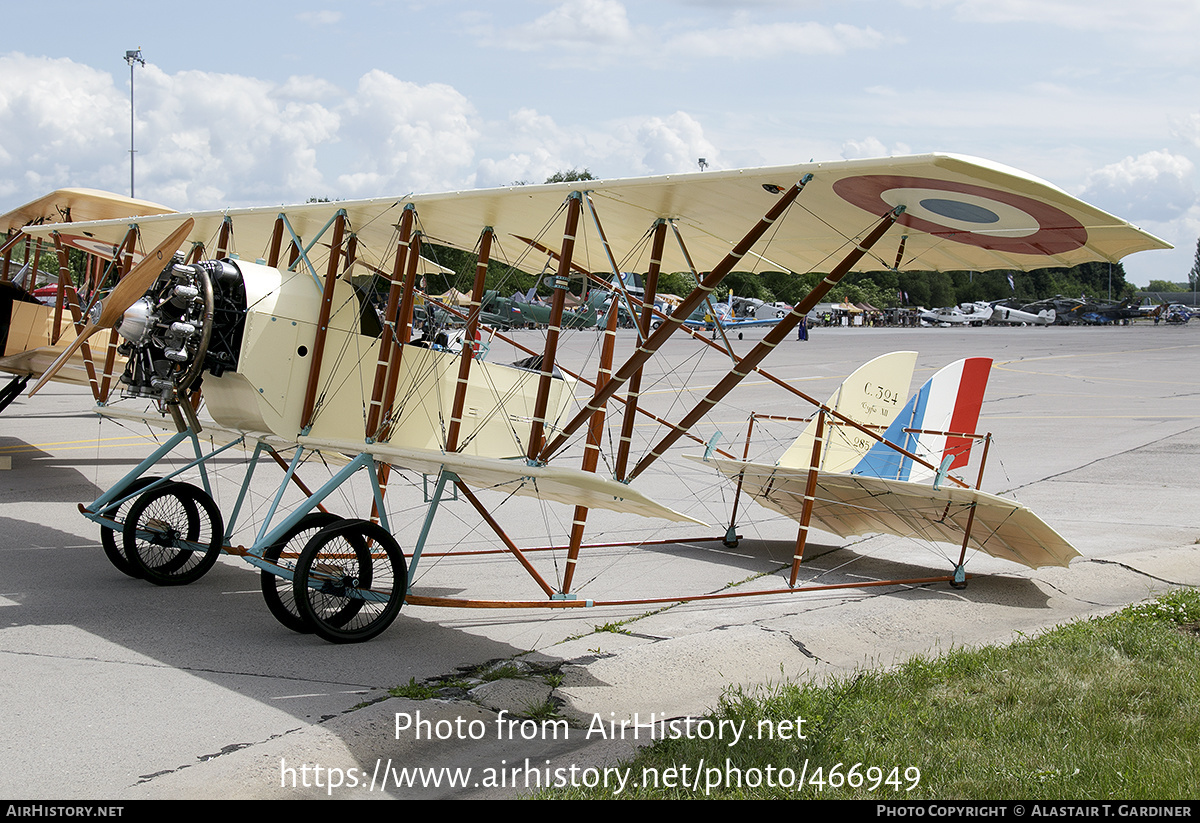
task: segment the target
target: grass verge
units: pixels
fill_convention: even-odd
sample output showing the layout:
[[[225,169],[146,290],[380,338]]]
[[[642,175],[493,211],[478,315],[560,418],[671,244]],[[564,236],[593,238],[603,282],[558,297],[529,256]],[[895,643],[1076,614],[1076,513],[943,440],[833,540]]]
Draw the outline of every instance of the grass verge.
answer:
[[[1186,589],[1103,618],[1078,621],[1007,646],[953,651],[938,657],[918,657],[889,672],[866,671],[826,684],[793,683],[726,691],[709,721],[743,728],[741,740],[664,739],[627,764],[630,778],[621,798],[760,797],[904,799],[1186,799],[1200,796],[1200,593]],[[610,791],[547,791],[538,797],[611,797]]]

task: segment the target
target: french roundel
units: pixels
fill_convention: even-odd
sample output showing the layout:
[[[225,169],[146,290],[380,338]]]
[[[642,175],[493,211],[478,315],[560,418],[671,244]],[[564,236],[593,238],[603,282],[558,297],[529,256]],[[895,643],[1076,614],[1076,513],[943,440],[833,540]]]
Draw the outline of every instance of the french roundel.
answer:
[[[1037,255],[1061,254],[1082,247],[1087,239],[1087,231],[1076,219],[1052,205],[1008,191],[940,179],[886,175],[865,175],[838,180],[832,188],[845,200],[873,214],[881,214],[901,204],[906,208],[898,222],[915,230],[958,242],[998,252]]]
[[[98,256],[105,259],[111,259],[114,254],[114,247],[112,243],[99,240],[94,238],[77,235],[61,234],[60,238],[63,244]],[[134,253],[134,261],[140,259],[140,254]]]

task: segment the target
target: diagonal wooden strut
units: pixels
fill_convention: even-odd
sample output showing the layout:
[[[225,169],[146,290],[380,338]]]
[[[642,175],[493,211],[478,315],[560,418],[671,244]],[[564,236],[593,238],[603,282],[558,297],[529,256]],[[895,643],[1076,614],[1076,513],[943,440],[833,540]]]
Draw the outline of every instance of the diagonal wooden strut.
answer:
[[[630,479],[635,478],[658,458],[684,433],[756,368],[761,361],[791,332],[808,313],[883,236],[899,217],[904,208],[898,207],[885,217],[867,237],[860,243],[799,303],[749,352],[737,361],[727,374],[661,441],[638,463],[630,474]]]
[[[567,559],[562,585],[563,594],[569,593],[583,537],[589,510],[587,506],[575,505]],[[606,379],[611,370],[619,311],[615,293],[609,307],[598,369],[597,382]],[[582,465],[582,471],[594,473],[597,469],[604,430],[605,412],[603,408],[594,414],[589,424]]]
[[[665,221],[659,220],[655,226],[652,244],[649,269],[644,284],[642,310],[638,323],[639,339],[644,340],[648,338],[653,317],[653,310],[665,241],[667,225]],[[640,367],[631,375],[626,396],[626,407],[622,420],[622,424],[614,473],[615,479],[624,480],[629,460],[633,431],[639,400],[643,371]]]
[[[564,231],[558,273],[555,279],[553,298],[534,409],[527,452],[528,459],[534,460],[543,442],[546,413],[565,303],[565,298],[581,208],[581,195],[577,191],[569,197],[566,225]]]
[[[307,429],[311,425],[316,402],[320,375],[337,273],[343,233],[346,221],[344,210],[340,211],[335,226],[334,233],[323,291],[316,333],[301,415],[301,430]],[[221,241],[218,250],[220,255],[227,239],[226,230],[229,223],[223,223]]]
[[[881,433],[876,432],[839,412],[761,367],[755,366],[753,372],[773,383],[833,418],[840,425],[851,427],[877,442],[887,442]],[[736,362],[736,357],[729,347],[684,324],[680,330],[702,344],[729,356]],[[652,307],[652,300],[640,301],[635,297],[631,297],[631,302],[661,321],[667,321],[670,316]],[[890,442],[890,447],[917,463],[935,472],[939,468],[921,457]],[[533,240],[518,236],[524,243],[557,259],[554,251]],[[577,272],[586,276],[598,285],[605,286],[609,285],[579,266],[572,265]],[[499,338],[529,354],[535,353],[511,338],[498,334]],[[665,426],[671,425],[661,418],[639,408],[638,412]],[[946,479],[965,489],[968,485],[957,478],[948,475]],[[590,387],[595,388],[594,384],[576,374],[569,375]],[[705,444],[705,440],[687,431],[686,436],[698,443]],[[718,448],[715,453],[733,459],[732,455]],[[617,395],[615,399],[628,404],[628,400]],[[615,475],[620,479],[625,480],[623,473]]]
[[[804,179],[792,186],[709,274],[680,304],[660,327],[633,353],[613,376],[598,387],[592,398],[586,405],[536,457],[539,462],[546,462],[552,454],[563,446],[571,435],[581,427],[595,411],[602,407],[629,378],[649,360],[675,331],[719,284],[796,199],[812,176],[807,174]]]
[[[446,449],[449,453],[457,451],[467,388],[472,360],[477,354],[475,340],[480,323],[481,305],[494,231],[490,226],[483,230],[480,240],[480,248],[471,295],[471,299],[460,357],[459,370],[452,405],[450,422],[447,434]]]
[[[367,437],[375,437],[381,415],[388,364],[395,348],[395,317],[399,307],[403,283],[403,273],[415,214],[410,204],[404,208],[400,221],[399,234],[384,317],[385,321],[380,339],[375,376],[369,408],[365,433]]]

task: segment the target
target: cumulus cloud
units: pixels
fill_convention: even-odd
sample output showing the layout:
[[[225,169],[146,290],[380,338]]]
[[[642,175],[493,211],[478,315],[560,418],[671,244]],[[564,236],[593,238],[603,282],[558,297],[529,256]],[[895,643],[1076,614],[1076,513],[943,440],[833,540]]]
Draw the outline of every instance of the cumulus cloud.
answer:
[[[456,187],[472,163],[478,134],[474,107],[460,92],[445,84],[421,85],[402,80],[380,70],[372,70],[362,77],[355,92],[345,103],[343,137],[359,150],[353,164],[354,170],[338,177],[340,196],[365,197],[412,190],[433,190]]]
[[[733,14],[728,24],[680,32],[677,20],[658,28],[632,25],[624,4],[616,0],[568,0],[530,23],[497,30],[483,25],[476,29],[486,43],[520,51],[551,50],[570,52],[587,49],[586,65],[595,65],[617,56],[657,65],[663,58],[742,60],[768,58],[780,55],[841,54],[851,50],[876,48],[890,39],[876,30],[853,25],[779,21],[767,24],[753,23],[744,13]]]
[[[1195,148],[1200,149],[1200,113],[1193,113],[1188,116],[1180,119],[1172,123],[1172,132],[1174,136],[1189,143]]]
[[[597,176],[614,177],[698,171],[698,159],[704,157],[710,169],[722,168],[720,151],[704,134],[701,123],[686,112],[678,111],[665,117],[652,115],[624,119],[606,129],[584,130],[560,126],[553,118],[525,107],[512,113],[504,123],[489,124],[490,144],[503,148],[503,155],[483,157],[478,163],[475,184],[479,186],[502,186],[517,181],[539,183],[558,171],[586,167]]]
[[[511,49],[530,50],[546,46],[587,47],[620,45],[629,41],[633,33],[624,5],[616,0],[568,0],[530,23],[513,28],[504,40]]]
[[[318,147],[336,137],[340,123],[339,114],[320,104],[300,102],[278,94],[280,88],[271,83],[238,75],[193,71],[169,75],[150,65],[137,85],[144,152],[138,157],[138,177],[165,202],[193,207],[223,205],[231,201],[258,202],[277,200],[280,191],[306,197],[321,190],[324,184],[316,160]]]
[[[301,200],[314,196],[351,197],[468,186],[473,176],[478,133],[475,110],[463,95],[447,85],[410,83],[378,70],[363,75],[352,93],[340,92],[327,81],[293,77],[280,84],[242,75],[192,71],[169,74],[150,64],[136,73],[136,194],[183,210]],[[128,192],[129,174],[129,101],[127,89],[116,87],[112,75],[70,61],[11,54],[0,58],[0,195],[15,203],[60,187],[81,186]]]
[[[128,95],[115,87],[112,76],[66,59],[52,59],[13,53],[0,58],[0,182],[0,195],[10,196],[22,192],[34,192],[29,199],[55,188],[73,185],[118,189],[128,185]],[[77,168],[88,169],[81,178],[72,171]]]
[[[295,17],[301,22],[312,27],[317,28],[335,24],[341,20],[343,16],[341,12],[330,10],[321,10],[317,11],[308,11],[300,13]]]
[[[1137,30],[1162,32],[1195,25],[1200,12],[1193,0],[1146,0],[1140,3],[1130,3],[1125,0],[1090,0],[1084,4],[1076,0],[904,0],[905,5],[924,8],[951,8],[956,19],[973,22],[994,23],[1033,22],[1071,29],[1124,31]]]
[[[1196,205],[1196,194],[1193,183],[1195,167],[1189,158],[1161,149],[1125,159],[1092,172],[1087,179],[1083,196],[1087,200],[1135,221],[1165,222],[1179,217]]]
[[[912,153],[910,147],[902,143],[898,143],[890,148],[877,138],[871,136],[860,140],[848,140],[842,145],[841,156],[846,160],[855,159],[904,155]]]
[[[665,116],[650,114],[586,128],[561,125],[533,108],[520,108],[499,122],[484,122],[467,97],[448,85],[410,83],[378,69],[364,74],[352,91],[340,91],[326,81],[297,76],[278,83],[240,75],[193,71],[170,74],[151,64],[137,74],[137,194],[183,210],[298,201],[314,196],[358,197],[508,184],[520,180],[537,182],[562,169],[590,167],[595,174],[609,177],[690,171],[703,156],[711,168],[721,168],[720,154],[695,118],[681,110]],[[109,75],[69,61],[11,55],[0,59],[0,173],[0,195],[15,201],[32,198],[58,187],[83,185],[126,192],[128,182],[128,96]]]
[[[785,54],[801,55],[808,54],[836,55],[855,49],[875,48],[886,42],[885,36],[876,30],[845,24],[826,25],[813,22],[798,23],[756,24],[743,23],[729,27],[690,32],[671,38],[666,45],[671,54],[691,56],[698,58],[757,59]]]
[[[710,168],[720,168],[720,159],[716,147],[705,137],[700,123],[685,112],[678,111],[666,118],[652,117],[628,128],[633,140],[622,140],[627,152],[633,153],[634,171],[639,174],[662,174],[697,170],[697,159],[704,157]]]
[[[484,156],[478,164],[474,184],[483,187],[501,186],[515,182],[540,183],[556,172],[572,168],[589,167],[594,173],[601,174],[606,166],[604,140],[577,129],[563,128],[550,117],[531,108],[521,108],[511,113],[506,121],[489,124],[490,146],[499,156]]]

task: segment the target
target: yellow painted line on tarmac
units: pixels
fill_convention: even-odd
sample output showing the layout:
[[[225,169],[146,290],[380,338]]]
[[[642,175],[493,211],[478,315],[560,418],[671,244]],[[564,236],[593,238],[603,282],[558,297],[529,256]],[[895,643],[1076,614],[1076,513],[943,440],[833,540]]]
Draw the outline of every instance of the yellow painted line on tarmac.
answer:
[[[1022,365],[1043,361],[1104,357],[1118,355],[1130,355],[1200,348],[1200,343],[1183,345],[1123,350],[1108,350],[1089,352],[1073,352],[993,362],[993,369],[1008,371],[1016,373],[1065,378],[1141,384],[1186,386],[1200,385],[1197,381],[1190,381],[1175,379],[1153,380],[1143,380],[1122,376],[1064,374],[1060,373],[1017,368]]]
[[[1200,385],[1200,381],[1188,381],[1176,379],[1148,380],[1128,377],[1088,374],[1080,374],[1024,369],[993,365],[993,369],[1019,374],[1034,375],[1053,378],[1118,383],[1150,385],[1165,385],[1182,387]]]
[[[45,443],[20,445],[0,447],[0,454],[16,454],[53,448],[57,450],[69,450],[118,447],[124,445],[128,445],[128,441],[147,441],[157,443],[158,439],[151,435],[135,435],[131,436],[96,439],[65,441],[57,441]]]

